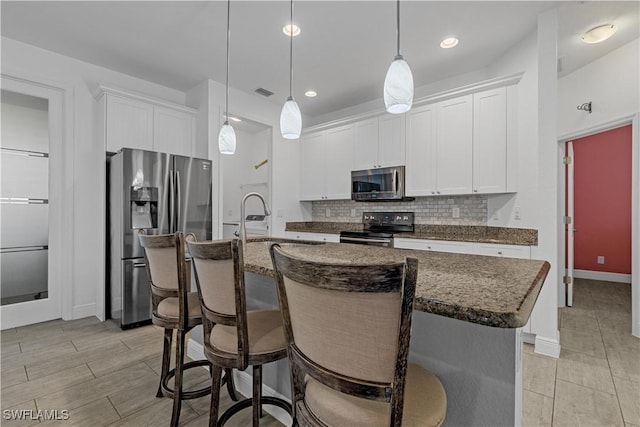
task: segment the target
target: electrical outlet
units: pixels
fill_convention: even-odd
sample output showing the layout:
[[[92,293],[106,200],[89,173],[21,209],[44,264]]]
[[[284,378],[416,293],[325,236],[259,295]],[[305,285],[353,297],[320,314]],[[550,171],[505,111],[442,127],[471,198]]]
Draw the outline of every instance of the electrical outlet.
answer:
[[[605,257],[603,256],[597,256],[597,264],[605,264]]]
[[[499,221],[500,219],[500,210],[496,210],[493,214],[492,216],[492,220],[495,221]]]
[[[327,218],[331,217],[331,212],[330,208],[326,208],[325,215]]]
[[[517,205],[514,209],[514,220],[521,220],[521,208],[518,206]]]
[[[452,208],[452,218],[460,218],[460,209],[459,207],[456,207]]]
[[[354,208],[352,208],[350,212],[351,216],[351,217],[355,217],[356,215],[356,209]]]

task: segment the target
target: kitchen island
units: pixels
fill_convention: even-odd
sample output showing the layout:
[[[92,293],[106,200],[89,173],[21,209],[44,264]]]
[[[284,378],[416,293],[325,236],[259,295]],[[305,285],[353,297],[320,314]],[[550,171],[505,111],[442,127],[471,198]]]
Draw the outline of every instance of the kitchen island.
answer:
[[[544,261],[383,248],[348,244],[306,244],[282,242],[282,247],[291,254],[306,259],[344,264],[370,264],[401,261],[406,257],[416,257],[419,263],[409,360],[429,369],[439,377],[445,388],[448,400],[447,416],[444,426],[501,426],[520,425],[522,414],[522,351],[521,328],[527,322],[550,266]],[[269,300],[270,305],[274,303],[275,286],[264,286],[268,282],[273,283],[274,272],[268,250],[269,241],[249,241],[244,256],[249,298]],[[289,396],[286,364],[280,364],[270,373],[265,372],[266,384],[280,394]]]

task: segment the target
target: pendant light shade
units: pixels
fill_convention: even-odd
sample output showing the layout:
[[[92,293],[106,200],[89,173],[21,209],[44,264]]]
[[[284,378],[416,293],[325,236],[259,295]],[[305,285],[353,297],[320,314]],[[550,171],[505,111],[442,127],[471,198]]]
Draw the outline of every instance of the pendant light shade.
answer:
[[[413,102],[414,85],[411,71],[408,64],[400,53],[400,1],[397,0],[397,53],[387,72],[384,83],[384,101],[387,112],[394,114],[399,114],[404,113],[410,110]]]
[[[301,112],[297,103],[292,97],[289,97],[282,109],[280,119],[281,136],[286,139],[297,139],[301,136],[302,122]]]
[[[232,126],[225,121],[219,132],[218,141],[219,150],[220,154],[231,155],[235,153],[236,145],[236,137],[235,132]]]
[[[412,105],[414,88],[412,74],[409,66],[402,56],[397,56],[391,64],[387,72],[384,84],[384,100],[386,109],[389,113],[398,114],[406,112],[410,110]]]
[[[218,139],[218,146],[220,154],[231,155],[235,154],[236,144],[236,136],[233,127],[229,124],[228,119],[229,87],[229,57],[230,29],[230,0],[227,0],[227,37],[226,41],[227,45],[226,72],[226,98],[225,121],[219,132]]]
[[[282,137],[286,139],[297,139],[301,136],[302,122],[302,117],[300,109],[298,105],[292,96],[292,61],[293,53],[292,44],[294,35],[292,30],[290,37],[290,94],[282,109],[280,119],[280,128]],[[290,0],[290,16],[291,22],[290,24],[293,28],[293,0]]]

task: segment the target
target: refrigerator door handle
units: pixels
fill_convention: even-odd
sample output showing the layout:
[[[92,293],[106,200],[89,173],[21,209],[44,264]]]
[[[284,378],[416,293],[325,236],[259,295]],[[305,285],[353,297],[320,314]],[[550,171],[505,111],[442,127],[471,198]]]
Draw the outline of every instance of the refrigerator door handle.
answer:
[[[174,194],[175,194],[174,171],[170,169],[169,174],[169,181],[170,187],[169,196],[171,199],[169,214],[169,232],[174,234],[175,230],[174,224],[175,210],[175,199]]]
[[[180,226],[180,219],[181,221],[180,215],[182,210],[181,191],[180,173],[176,169],[176,186],[177,192],[176,225],[176,230],[177,232]]]

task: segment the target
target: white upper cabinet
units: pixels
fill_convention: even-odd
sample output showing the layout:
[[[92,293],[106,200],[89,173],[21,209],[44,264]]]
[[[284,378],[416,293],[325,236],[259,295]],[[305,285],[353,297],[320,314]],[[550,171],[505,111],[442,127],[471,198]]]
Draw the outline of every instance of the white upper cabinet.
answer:
[[[154,150],[157,151],[187,156],[191,156],[193,151],[195,123],[195,117],[191,114],[185,112],[162,107],[154,106]]]
[[[476,93],[416,108],[407,113],[406,172],[406,191],[409,196],[504,193],[516,191],[517,159],[516,111],[509,111],[508,105],[515,105],[516,86],[508,86]]]
[[[378,117],[361,121],[355,124],[355,137],[353,169],[358,170],[368,169],[391,166],[405,165],[405,115],[388,115]]]
[[[506,89],[505,87],[474,94],[473,105],[473,193],[504,193],[507,189],[507,116]]]
[[[472,119],[473,95],[469,95],[437,103],[437,147],[436,151],[437,171],[437,194],[447,195],[458,194],[470,194],[472,189],[472,157],[473,123]]]
[[[437,165],[436,158],[436,104],[431,104],[413,109],[406,114],[407,139],[406,150],[406,196],[419,196],[436,194],[436,169]]]
[[[123,147],[137,148],[147,150],[153,150],[153,106],[137,100],[108,95],[104,97],[106,116],[106,151],[115,152]]]
[[[140,95],[128,93],[118,89],[100,87],[97,96],[99,104],[98,109],[101,122],[97,127],[101,133],[100,137],[104,139],[106,151],[115,152],[123,147],[137,149],[142,149],[186,156],[192,156],[195,149],[195,128],[197,111],[190,108]]]
[[[300,201],[351,199],[350,181],[350,177],[353,161],[354,126],[352,124],[305,135],[301,139],[301,188]]]

